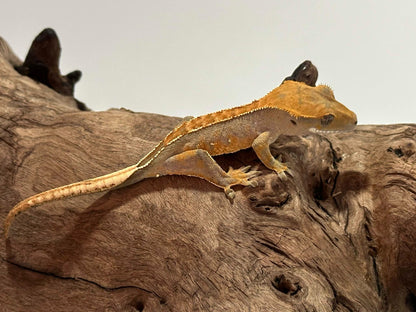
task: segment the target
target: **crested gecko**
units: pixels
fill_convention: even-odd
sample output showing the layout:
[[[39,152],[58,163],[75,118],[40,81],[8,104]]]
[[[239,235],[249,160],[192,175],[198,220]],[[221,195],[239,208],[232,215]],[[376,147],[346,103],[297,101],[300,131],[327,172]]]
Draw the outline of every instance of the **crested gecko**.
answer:
[[[302,135],[312,128],[320,130],[352,130],[358,121],[355,114],[336,100],[331,89],[325,85],[311,86],[301,82],[287,80],[264,97],[249,104],[212,113],[184,121],[174,129],[152,150],[134,165],[109,174],[56,188],[34,195],[18,203],[9,213],[5,220],[5,236],[7,237],[11,223],[17,215],[31,207],[59,199],[118,188],[133,184],[147,178],[153,178],[165,175],[183,175],[199,177],[223,189],[227,197],[232,200],[235,196],[233,185],[254,186],[257,184],[252,179],[260,173],[247,166],[237,169],[230,168],[226,173],[211,156],[231,153],[251,147],[264,165],[281,176],[289,169],[286,165],[273,157],[269,147],[281,134],[294,135]]]

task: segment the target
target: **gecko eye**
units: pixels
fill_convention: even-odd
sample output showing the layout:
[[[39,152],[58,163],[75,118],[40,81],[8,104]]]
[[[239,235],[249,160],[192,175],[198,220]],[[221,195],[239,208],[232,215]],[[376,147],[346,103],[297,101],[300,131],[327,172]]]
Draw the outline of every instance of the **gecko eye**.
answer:
[[[330,124],[333,120],[335,116],[331,114],[326,114],[328,115],[324,115],[321,120],[321,124],[322,126],[326,126]]]

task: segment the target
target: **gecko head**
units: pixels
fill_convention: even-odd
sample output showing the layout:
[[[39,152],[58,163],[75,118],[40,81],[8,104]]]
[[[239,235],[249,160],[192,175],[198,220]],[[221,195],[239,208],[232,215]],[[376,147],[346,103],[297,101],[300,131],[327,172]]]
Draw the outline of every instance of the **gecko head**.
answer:
[[[354,128],[357,123],[357,119],[356,114],[335,99],[334,93],[331,88],[325,85],[320,85],[313,87],[307,85],[301,82],[285,81],[278,89],[282,89],[276,95],[281,99],[277,102],[279,107],[289,112],[292,116],[306,120],[310,127],[319,130],[331,131],[338,130],[350,130]]]
[[[316,130],[326,130],[330,131],[337,130],[352,130],[356,126],[357,122],[357,117],[355,113],[350,110],[345,106],[336,100],[333,92],[331,88],[325,85],[320,85],[315,88],[315,102],[316,107],[315,108],[316,112],[318,112],[315,118],[319,119],[315,126]],[[314,104],[309,104],[312,106]]]

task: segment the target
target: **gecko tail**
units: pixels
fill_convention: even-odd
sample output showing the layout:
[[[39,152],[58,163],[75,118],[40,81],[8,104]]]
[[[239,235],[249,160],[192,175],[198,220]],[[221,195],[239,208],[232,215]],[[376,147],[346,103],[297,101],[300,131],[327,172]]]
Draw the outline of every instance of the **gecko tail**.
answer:
[[[59,200],[65,198],[99,192],[115,188],[122,184],[139,169],[137,165],[134,165],[103,176],[74,183],[49,190],[48,190],[25,199],[17,204],[8,214],[5,220],[4,227],[4,234],[7,239],[11,224],[17,215],[32,207],[37,206],[43,203]]]

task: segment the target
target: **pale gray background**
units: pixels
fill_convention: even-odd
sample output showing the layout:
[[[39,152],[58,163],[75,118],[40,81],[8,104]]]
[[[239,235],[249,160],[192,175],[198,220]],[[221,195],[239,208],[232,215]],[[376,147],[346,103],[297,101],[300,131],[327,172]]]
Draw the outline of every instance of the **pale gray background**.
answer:
[[[416,1],[341,1],[327,0],[301,1],[279,0],[221,0],[200,1],[196,0],[154,1],[79,1],[36,0],[32,1],[1,1],[0,35],[6,39],[20,57],[24,58],[32,40],[44,27],[52,27],[57,31],[62,47],[61,68],[64,74],[77,68],[83,71],[83,77],[76,87],[76,97],[95,110],[124,107],[132,110],[178,116],[197,115],[248,103],[272,90],[305,59],[310,59],[319,69],[319,82],[330,85],[334,89],[337,99],[356,112],[360,124],[374,124],[416,122],[415,84],[416,80],[416,28]]]

